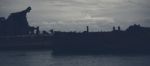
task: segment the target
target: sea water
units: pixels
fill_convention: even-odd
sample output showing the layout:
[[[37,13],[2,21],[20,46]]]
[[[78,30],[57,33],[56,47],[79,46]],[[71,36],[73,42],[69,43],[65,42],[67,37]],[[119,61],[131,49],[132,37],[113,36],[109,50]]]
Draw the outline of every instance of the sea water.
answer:
[[[150,64],[150,55],[140,54],[127,54],[125,55],[121,54],[123,55],[111,54],[107,54],[91,55],[93,54],[85,55],[87,54],[83,55],[53,55],[51,50],[21,50],[22,51],[14,50],[10,50],[8,51],[0,51],[0,66],[149,66]]]

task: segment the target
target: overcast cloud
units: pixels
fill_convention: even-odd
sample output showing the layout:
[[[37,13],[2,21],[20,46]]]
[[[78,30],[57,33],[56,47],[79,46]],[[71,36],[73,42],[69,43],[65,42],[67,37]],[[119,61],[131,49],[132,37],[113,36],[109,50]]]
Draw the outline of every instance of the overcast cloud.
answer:
[[[150,3],[149,5],[150,0],[0,0],[0,14],[1,18],[3,16],[7,18],[10,13],[20,11],[27,8],[29,6],[33,7],[32,8],[32,10],[28,15],[28,20],[30,25],[39,26],[41,27],[41,30],[47,30],[52,29],[66,31],[75,31],[73,30],[81,31],[85,30],[86,27],[85,26],[89,25],[90,27],[90,31],[95,31],[100,30],[98,31],[104,30],[102,31],[112,30],[112,26],[118,26],[120,25],[122,29],[126,29],[129,25],[136,24],[140,24],[144,26],[149,26],[150,28]]]

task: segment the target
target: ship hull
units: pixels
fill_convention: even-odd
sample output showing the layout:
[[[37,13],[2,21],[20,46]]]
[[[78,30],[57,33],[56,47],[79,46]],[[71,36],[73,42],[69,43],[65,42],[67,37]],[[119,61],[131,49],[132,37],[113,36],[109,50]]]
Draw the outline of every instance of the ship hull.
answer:
[[[100,53],[107,52],[111,53],[112,52],[117,53],[115,52],[122,53],[131,53],[138,52],[136,53],[141,52],[139,53],[144,52],[150,52],[150,34],[146,33],[143,34],[139,33],[132,33],[118,32],[116,33],[108,32],[106,33],[97,33],[81,34],[75,34],[71,35],[67,34],[58,34],[54,37],[53,38],[53,43],[52,48],[53,46],[53,51],[57,53],[65,52],[65,53],[69,52],[67,53],[74,52],[97,52],[95,53],[99,52]]]

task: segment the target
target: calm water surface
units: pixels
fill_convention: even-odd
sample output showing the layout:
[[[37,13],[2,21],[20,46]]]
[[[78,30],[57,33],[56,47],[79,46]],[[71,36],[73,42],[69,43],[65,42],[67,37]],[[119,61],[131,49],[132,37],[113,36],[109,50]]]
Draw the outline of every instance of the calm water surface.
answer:
[[[104,54],[98,55],[62,55],[56,56],[51,54],[53,53],[49,50],[43,50],[39,51],[0,51],[0,66],[149,66],[150,64],[150,55],[102,55]]]

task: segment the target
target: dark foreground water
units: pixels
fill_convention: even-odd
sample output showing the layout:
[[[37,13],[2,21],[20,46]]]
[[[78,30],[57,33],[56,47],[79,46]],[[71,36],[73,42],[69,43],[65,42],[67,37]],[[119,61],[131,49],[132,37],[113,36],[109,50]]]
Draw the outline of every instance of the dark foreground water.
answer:
[[[149,66],[150,64],[150,55],[143,55],[145,54],[140,55],[134,54],[118,55],[117,54],[115,55],[106,54],[94,55],[58,55],[56,56],[51,54],[53,53],[49,50],[44,50],[38,51],[40,50],[28,51],[30,50],[22,51],[14,51],[10,50],[12,51],[0,51],[0,66]]]

